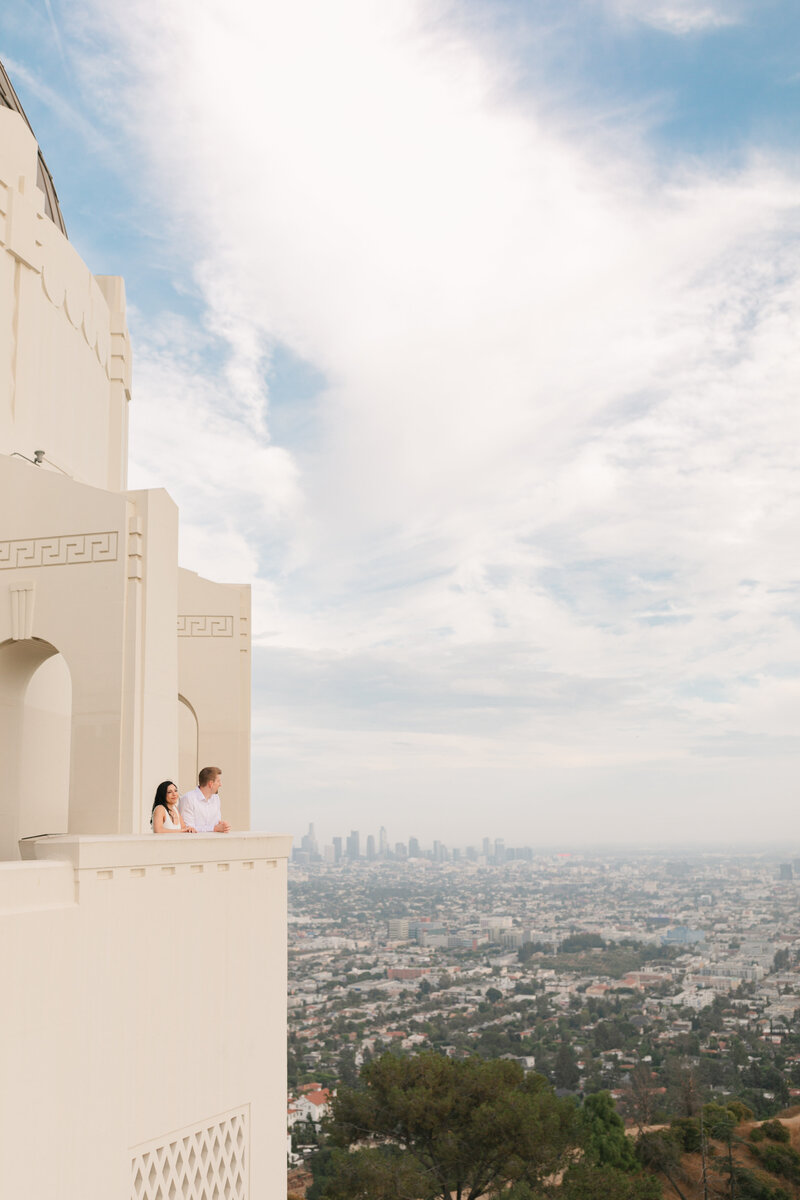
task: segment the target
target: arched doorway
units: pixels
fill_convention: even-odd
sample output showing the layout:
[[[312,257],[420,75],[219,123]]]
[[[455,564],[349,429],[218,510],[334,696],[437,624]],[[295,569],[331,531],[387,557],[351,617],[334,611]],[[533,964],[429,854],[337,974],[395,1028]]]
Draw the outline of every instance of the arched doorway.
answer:
[[[68,828],[72,701],[71,677],[66,662],[54,646],[38,638],[4,642],[0,647],[0,760],[3,764],[4,780],[0,795],[0,860],[19,858],[18,843],[20,838],[66,832]]]
[[[179,693],[178,700],[178,740],[179,752],[178,769],[179,773],[178,784],[181,795],[197,786],[199,743],[199,728],[196,712],[187,699]]]

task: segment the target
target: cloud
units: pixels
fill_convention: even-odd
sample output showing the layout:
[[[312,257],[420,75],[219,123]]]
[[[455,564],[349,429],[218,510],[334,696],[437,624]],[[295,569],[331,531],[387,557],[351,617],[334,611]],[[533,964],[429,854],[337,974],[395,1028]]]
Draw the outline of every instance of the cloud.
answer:
[[[4,55],[4,65],[14,79],[23,83],[30,93],[43,103],[54,115],[60,124],[78,133],[87,147],[94,151],[108,151],[108,140],[101,132],[98,123],[88,120],[83,112],[67,100],[63,94],[46,83],[39,72],[30,69],[23,63],[8,55]],[[63,45],[59,39],[56,46],[63,61],[64,56]],[[52,20],[52,9],[47,4],[48,16]],[[52,31],[55,39],[57,31],[53,22]]]
[[[510,832],[531,826],[530,798],[602,794],[621,830],[657,833],[669,787],[684,796],[687,814],[733,785],[721,750],[749,730],[750,774],[737,757],[736,796],[771,762],[769,732],[788,737],[800,698],[796,678],[775,679],[767,664],[799,661],[798,623],[790,582],[799,509],[796,464],[800,259],[796,177],[790,164],[754,156],[736,173],[689,161],[668,175],[639,142],[593,126],[591,145],[546,98],[509,92],[502,57],[453,23],[447,5],[359,1],[242,7],[133,0],[124,10],[96,5],[90,53],[97,97],[110,97],[153,221],[162,222],[202,304],[200,323],[137,313],[133,449],[138,483],[167,486],[181,505],[185,565],[224,578],[255,576],[257,796],[280,793],[307,806],[325,828],[377,795],[376,813],[416,794],[419,825],[459,821],[491,793],[494,819]],[[281,445],[274,440],[270,378],[276,345],[314,366],[321,382],[307,418]],[[681,33],[723,9],[676,4],[625,5],[630,15]],[[653,795],[632,829],[625,816],[648,785]],[[784,781],[785,740],[771,777]]]
[[[743,20],[742,3],[737,0],[717,0],[711,3],[700,3],[696,0],[598,0],[615,18],[625,21],[633,21],[648,25],[663,32],[679,36],[694,34],[738,24]]]
[[[258,574],[262,531],[267,526],[276,538],[288,524],[301,520],[302,506],[296,467],[288,451],[270,443],[262,418],[252,413],[254,402],[250,393],[241,404],[234,385],[242,366],[235,347],[221,348],[183,318],[161,319],[156,329],[135,307],[128,313],[136,343],[136,405],[132,430],[129,487],[167,487],[188,520],[181,521],[181,556],[195,570],[229,582],[246,580]]]

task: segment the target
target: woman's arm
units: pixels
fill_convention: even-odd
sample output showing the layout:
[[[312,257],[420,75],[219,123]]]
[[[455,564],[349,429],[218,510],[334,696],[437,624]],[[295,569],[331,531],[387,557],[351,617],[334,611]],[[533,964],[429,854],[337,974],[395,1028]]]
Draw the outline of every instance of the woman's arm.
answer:
[[[153,820],[153,832],[158,834],[170,831],[164,829],[164,823],[167,816],[167,811],[164,806],[159,805],[154,809]]]
[[[185,822],[182,814],[178,809],[178,814],[180,822],[180,827],[182,832],[189,832],[194,833],[196,831],[193,826],[189,825]]]

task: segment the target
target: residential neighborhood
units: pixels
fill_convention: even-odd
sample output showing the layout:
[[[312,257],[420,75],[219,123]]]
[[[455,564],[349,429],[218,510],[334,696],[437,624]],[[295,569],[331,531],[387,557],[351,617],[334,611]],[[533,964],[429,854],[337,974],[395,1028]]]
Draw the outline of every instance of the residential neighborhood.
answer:
[[[630,1121],[644,1091],[653,1112],[679,1113],[687,1087],[707,1097],[738,1096],[762,1117],[800,1097],[800,1038],[794,1016],[800,1004],[798,866],[776,855],[541,854],[507,857],[502,861],[443,858],[439,856],[296,862],[290,872],[289,1049],[289,1124],[295,1158],[315,1145],[313,1137],[337,1085],[354,1083],[362,1064],[389,1049],[405,1055],[431,1048],[450,1056],[506,1057],[545,1075],[559,1091],[583,1095],[607,1088]]]

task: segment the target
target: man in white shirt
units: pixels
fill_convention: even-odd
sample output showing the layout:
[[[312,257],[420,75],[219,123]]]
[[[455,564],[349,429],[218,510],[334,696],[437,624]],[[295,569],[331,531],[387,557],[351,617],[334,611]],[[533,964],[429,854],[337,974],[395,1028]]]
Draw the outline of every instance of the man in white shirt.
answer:
[[[198,833],[206,832],[227,833],[230,829],[230,825],[222,819],[220,801],[218,794],[221,783],[222,769],[215,767],[206,767],[199,772],[198,787],[181,796],[179,803],[179,810],[186,824],[193,826]]]

